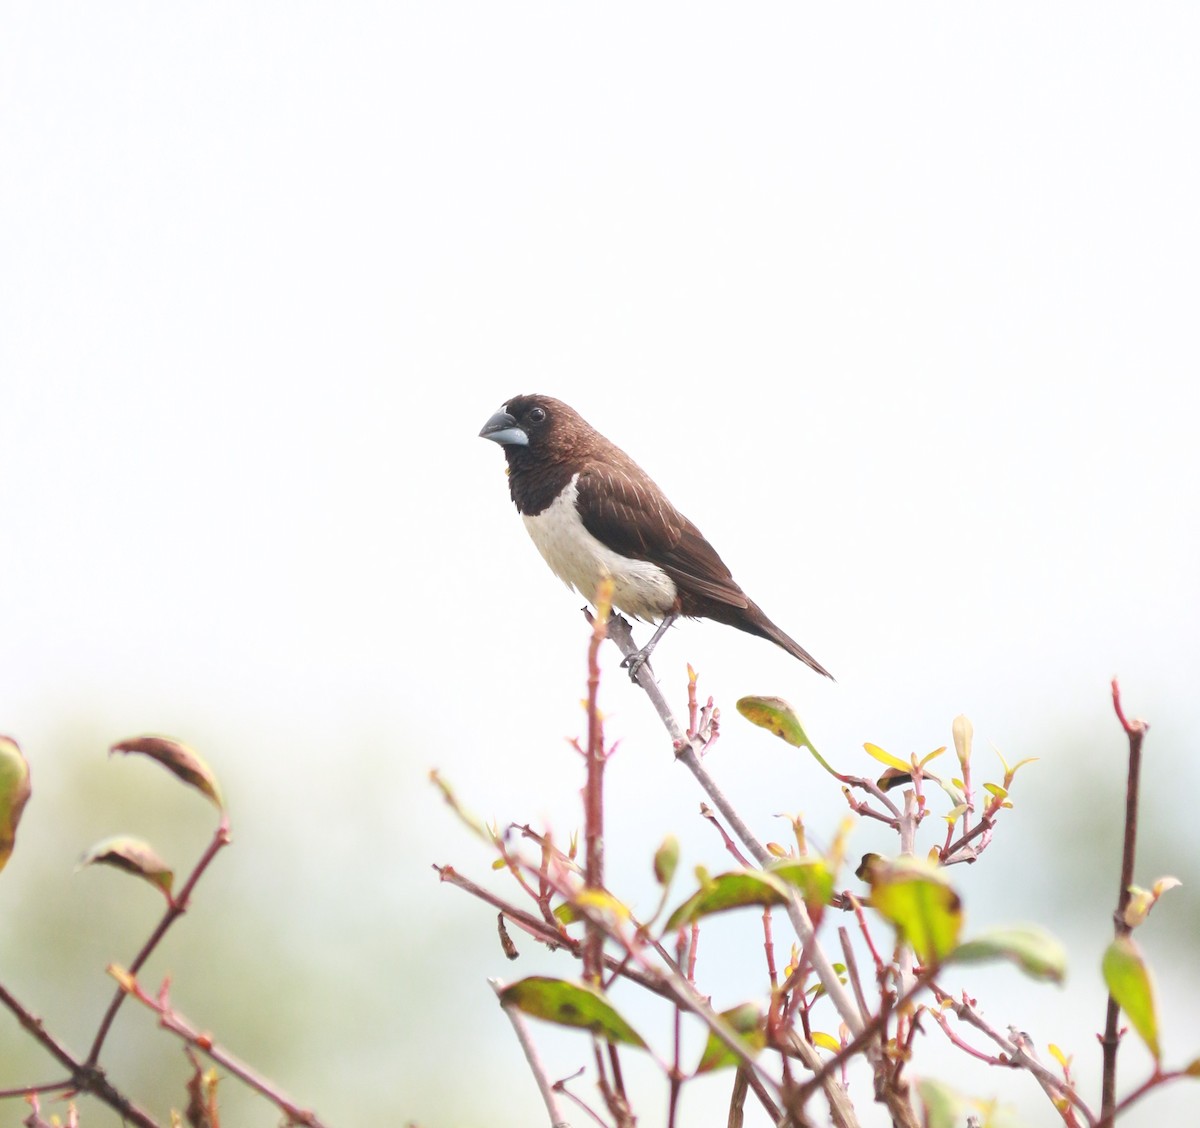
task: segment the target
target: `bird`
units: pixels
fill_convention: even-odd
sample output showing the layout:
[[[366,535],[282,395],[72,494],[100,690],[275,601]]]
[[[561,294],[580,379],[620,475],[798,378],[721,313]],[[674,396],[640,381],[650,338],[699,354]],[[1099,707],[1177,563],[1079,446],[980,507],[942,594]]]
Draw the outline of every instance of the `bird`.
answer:
[[[766,616],[735,582],[728,567],[694,523],[673,506],[661,489],[630,456],[593,428],[570,406],[548,395],[533,394],[511,397],[485,423],[478,436],[500,444],[506,457],[510,495],[537,549],[556,576],[594,603],[601,579],[613,581],[611,603],[627,616],[659,624],[650,641],[622,662],[634,679],[665,632],[679,617],[713,620],[773,642],[819,674],[833,677],[817,660]]]

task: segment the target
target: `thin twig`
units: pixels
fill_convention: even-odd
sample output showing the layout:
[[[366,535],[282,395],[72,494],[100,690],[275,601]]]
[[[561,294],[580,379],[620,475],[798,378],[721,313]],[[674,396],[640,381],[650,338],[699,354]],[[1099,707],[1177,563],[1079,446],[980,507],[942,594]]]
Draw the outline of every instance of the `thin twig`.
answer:
[[[174,922],[187,911],[192,893],[200,878],[223,847],[231,841],[230,829],[227,816],[222,812],[221,820],[212,840],[199,860],[178,895],[172,898],[164,915],[129,967],[129,974],[135,975],[154,951]],[[118,988],[102,1019],[85,1062],[86,1066],[96,1066],[105,1040],[117,1013],[125,998],[125,993]]]
[[[541,919],[514,906],[460,874],[450,866],[433,865],[433,869],[439,874],[441,880],[458,888],[492,906],[524,931],[551,948],[562,947],[579,959],[582,953],[582,941],[549,928]],[[667,999],[673,999],[671,991],[654,977],[628,965],[628,957],[621,959],[605,953],[604,966],[621,977]]]
[[[533,1074],[547,1111],[552,1128],[568,1128],[568,1121],[560,1109],[554,1085],[549,1079],[528,1029],[523,1015],[517,1007],[503,1004],[502,1008],[510,1021],[530,1069]],[[499,998],[504,988],[498,979],[491,978],[487,981]]]
[[[668,732],[676,757],[695,777],[734,833],[761,866],[767,867],[773,858],[751,831],[700,762],[694,739],[689,739],[680,726],[647,664],[643,664],[637,673],[637,682],[646,693]],[[853,1032],[861,1028],[862,1022],[853,1001],[842,985],[832,964],[819,945],[814,943],[815,933],[811,918],[797,892],[793,892],[785,907],[802,946],[809,950],[813,969],[842,1019]],[[608,634],[627,657],[637,650],[628,622],[618,615],[609,621]]]
[[[930,986],[939,1004],[949,1006],[960,1020],[974,1027],[994,1042],[1015,1065],[1028,1071],[1053,1100],[1065,1099],[1077,1108],[1089,1125],[1096,1125],[1096,1118],[1071,1085],[1067,1084],[1028,1052],[1024,1046],[1001,1034],[984,1021],[972,1005],[963,1000],[956,999],[942,990],[935,983]]]
[[[314,1112],[301,1108],[284,1095],[274,1083],[259,1075],[249,1066],[214,1041],[211,1035],[198,1030],[170,1006],[168,984],[165,980],[156,999],[143,990],[132,973],[111,965],[109,971],[117,981],[123,994],[127,994],[157,1014],[162,1028],[174,1034],[190,1046],[202,1052],[219,1067],[240,1080],[272,1103],[289,1118],[289,1122],[309,1128],[325,1128]]]

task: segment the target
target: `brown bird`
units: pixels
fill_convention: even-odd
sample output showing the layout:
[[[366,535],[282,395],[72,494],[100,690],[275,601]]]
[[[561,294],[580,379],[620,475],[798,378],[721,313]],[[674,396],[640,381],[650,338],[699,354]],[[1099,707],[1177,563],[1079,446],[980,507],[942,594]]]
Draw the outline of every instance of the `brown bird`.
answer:
[[[771,641],[824,676],[833,676],[764,614],[733,579],[728,568],[694,524],[677,510],[647,474],[624,452],[599,433],[566,404],[545,395],[521,395],[508,400],[485,424],[479,435],[502,445],[508,464],[510,494],[538,550],[558,577],[592,601],[604,576],[614,581],[613,606],[631,616],[660,624],[648,644],[623,662],[635,676],[669,626],[680,616],[715,620]]]

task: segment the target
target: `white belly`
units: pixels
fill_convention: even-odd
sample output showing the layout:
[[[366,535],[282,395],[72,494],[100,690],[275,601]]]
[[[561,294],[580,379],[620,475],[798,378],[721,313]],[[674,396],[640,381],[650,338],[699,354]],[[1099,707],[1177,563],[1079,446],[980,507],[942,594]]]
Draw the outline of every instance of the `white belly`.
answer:
[[[556,575],[594,604],[600,580],[608,576],[614,583],[613,603],[620,611],[640,619],[659,621],[671,609],[676,597],[676,585],[665,572],[654,564],[621,556],[605,546],[586,530],[576,510],[577,474],[552,505],[536,516],[522,516],[524,523],[537,548]]]

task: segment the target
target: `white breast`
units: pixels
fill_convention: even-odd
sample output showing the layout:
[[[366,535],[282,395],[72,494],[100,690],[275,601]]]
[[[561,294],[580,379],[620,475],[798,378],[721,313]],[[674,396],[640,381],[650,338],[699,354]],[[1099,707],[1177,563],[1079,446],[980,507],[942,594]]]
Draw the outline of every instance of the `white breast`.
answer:
[[[584,528],[576,507],[578,475],[575,475],[557,499],[539,515],[521,517],[537,548],[556,575],[591,602],[595,600],[598,584],[603,577],[611,577],[614,583],[613,605],[626,614],[653,622],[662,619],[676,600],[676,586],[668,575],[654,564],[621,556],[604,545]]]

